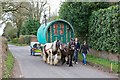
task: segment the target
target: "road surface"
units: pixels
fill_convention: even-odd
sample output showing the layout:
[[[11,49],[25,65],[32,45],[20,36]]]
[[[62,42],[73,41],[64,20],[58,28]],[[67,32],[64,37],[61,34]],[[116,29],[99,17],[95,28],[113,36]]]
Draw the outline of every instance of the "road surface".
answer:
[[[105,72],[98,70],[95,68],[87,65],[83,65],[79,63],[80,64],[74,64],[73,67],[68,67],[65,63],[64,65],[52,66],[45,63],[43,61],[41,57],[42,56],[31,56],[30,53],[30,47],[28,46],[19,46],[9,45],[9,48],[11,52],[12,52],[14,56],[17,60],[20,67],[21,72],[24,78],[114,78],[118,77],[116,75]]]

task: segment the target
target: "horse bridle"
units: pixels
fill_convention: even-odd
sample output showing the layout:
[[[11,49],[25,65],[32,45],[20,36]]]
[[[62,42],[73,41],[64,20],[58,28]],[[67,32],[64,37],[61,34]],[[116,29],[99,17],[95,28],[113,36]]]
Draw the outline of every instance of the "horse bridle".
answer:
[[[73,40],[72,42],[69,42],[69,47],[68,45],[69,49],[69,50],[73,50],[72,47],[73,45],[75,47]]]

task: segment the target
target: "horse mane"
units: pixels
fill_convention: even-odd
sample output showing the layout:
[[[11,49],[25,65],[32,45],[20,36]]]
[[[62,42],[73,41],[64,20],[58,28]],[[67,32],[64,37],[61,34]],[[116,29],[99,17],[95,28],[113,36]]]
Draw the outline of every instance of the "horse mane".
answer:
[[[51,43],[46,43],[45,46],[46,44],[46,49],[50,49],[51,48],[53,44]]]
[[[67,49],[71,48],[70,47],[70,42],[68,42],[67,45]]]
[[[52,47],[53,51],[56,51],[56,46],[57,40],[53,42],[53,46]]]

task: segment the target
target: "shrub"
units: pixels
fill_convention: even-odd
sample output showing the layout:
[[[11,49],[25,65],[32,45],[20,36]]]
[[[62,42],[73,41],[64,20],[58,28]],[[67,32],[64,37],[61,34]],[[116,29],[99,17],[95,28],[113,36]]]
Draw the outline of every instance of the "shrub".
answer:
[[[20,45],[21,44],[25,44],[25,40],[23,35],[20,35],[19,40]]]
[[[18,38],[13,38],[12,41],[12,43],[17,44],[18,42]]]
[[[97,50],[103,50],[116,53],[119,53],[119,41],[120,43],[119,36],[119,29],[118,29],[120,26],[120,22],[119,24],[120,18],[118,14],[119,9],[117,8],[120,6],[116,5],[116,6],[112,6],[108,8],[104,9],[99,9],[101,10],[95,11],[93,12],[91,17],[90,18],[89,25],[90,23],[89,33],[90,35],[89,40],[90,44],[92,47],[93,48]]]
[[[26,35],[24,36],[25,42],[25,44],[30,44],[30,38],[31,36],[30,35]]]
[[[30,43],[31,35],[20,35],[18,43],[19,42],[21,44],[28,44],[29,46]]]

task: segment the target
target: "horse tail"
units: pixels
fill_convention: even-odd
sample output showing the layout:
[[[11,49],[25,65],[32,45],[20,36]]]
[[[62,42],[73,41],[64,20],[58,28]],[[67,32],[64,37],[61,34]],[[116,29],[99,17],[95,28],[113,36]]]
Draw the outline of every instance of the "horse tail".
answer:
[[[55,50],[56,52],[56,45],[57,41],[54,41],[53,44],[52,48],[54,52]]]

